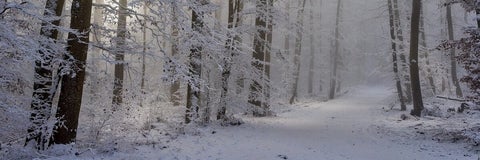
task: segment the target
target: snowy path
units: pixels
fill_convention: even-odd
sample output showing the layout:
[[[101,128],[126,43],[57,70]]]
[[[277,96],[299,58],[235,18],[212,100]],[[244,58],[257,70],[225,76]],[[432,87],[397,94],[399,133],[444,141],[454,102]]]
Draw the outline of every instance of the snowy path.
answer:
[[[382,122],[385,117],[381,113],[380,108],[386,105],[386,100],[392,93],[385,88],[379,87],[372,88],[364,87],[359,89],[332,101],[307,105],[309,107],[298,107],[289,112],[280,114],[276,117],[266,118],[255,118],[247,119],[245,124],[238,127],[214,128],[209,128],[199,136],[182,136],[168,144],[169,148],[160,151],[140,149],[136,155],[147,159],[163,159],[234,160],[279,160],[283,159],[300,160],[345,160],[349,159],[356,160],[412,160],[417,159],[421,160],[462,159],[472,159],[472,157],[464,157],[461,148],[452,144],[441,144],[427,140],[404,140],[400,137],[393,138],[382,135],[373,124]],[[210,133],[214,130],[215,134]]]

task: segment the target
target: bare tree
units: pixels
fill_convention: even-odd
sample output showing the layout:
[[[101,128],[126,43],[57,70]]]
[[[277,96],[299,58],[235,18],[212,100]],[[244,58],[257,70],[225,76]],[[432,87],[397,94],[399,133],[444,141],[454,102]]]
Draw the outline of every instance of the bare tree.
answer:
[[[92,0],[73,0],[72,3],[77,5],[72,5],[71,10],[71,17],[70,28],[78,31],[78,33],[69,33],[68,38],[68,47],[67,49],[70,53],[75,66],[79,67],[74,75],[66,75],[62,76],[61,85],[61,90],[56,115],[58,121],[55,125],[54,131],[50,143],[53,144],[68,144],[76,141],[77,130],[80,110],[82,99],[83,89],[85,78],[85,65],[88,49],[89,33],[92,5]]]
[[[400,10],[398,6],[398,0],[393,0],[393,8],[394,12],[395,26],[397,35],[396,35],[398,43],[401,43],[398,45],[399,57],[401,62],[402,70],[401,75],[403,75],[403,78],[405,86],[405,90],[406,102],[411,104],[412,100],[411,85],[410,78],[408,72],[408,64],[406,58],[404,39],[402,25],[401,26]]]
[[[405,100],[403,96],[403,92],[402,85],[400,78],[400,76],[398,70],[398,66],[397,49],[397,45],[394,41],[396,40],[395,30],[396,32],[394,21],[394,16],[393,11],[392,0],[388,0],[389,15],[390,33],[392,44],[392,60],[393,68],[395,79],[397,92],[400,103],[401,109],[402,111],[406,110]]]
[[[414,0],[412,3],[411,27],[410,46],[410,54],[409,58],[410,66],[410,73],[412,88],[413,105],[413,109],[411,115],[417,116],[421,116],[421,113],[424,108],[423,104],[421,87],[419,75],[418,60],[418,51],[419,45],[420,15],[422,4],[422,0]]]
[[[270,61],[270,54],[272,35],[272,31],[273,27],[271,15],[271,8],[273,8],[273,0],[256,0],[256,6],[257,12],[255,20],[255,25],[257,28],[257,34],[254,38],[254,45],[253,60],[252,65],[255,70],[260,72],[260,77],[254,80],[253,81],[250,87],[249,103],[254,106],[253,113],[256,116],[267,116],[269,113],[270,104],[268,103],[269,99],[270,93],[268,85],[266,82],[268,80],[270,71],[269,65]]]
[[[222,85],[221,90],[220,104],[220,108],[217,114],[217,120],[223,120],[224,122],[228,120],[226,115],[227,109],[227,101],[229,90],[228,85],[229,87],[229,79],[231,74],[231,70],[233,61],[232,61],[239,53],[239,44],[241,40],[238,34],[235,30],[239,25],[241,21],[241,17],[240,13],[243,8],[243,0],[229,0],[228,15],[228,26],[229,32],[228,30],[226,46],[227,52],[228,55],[225,55],[223,63],[222,77],[221,81]]]
[[[328,98],[330,99],[334,99],[335,97],[336,88],[338,80],[338,72],[337,74],[340,56],[340,28],[342,8],[342,0],[338,0],[337,3],[337,9],[335,27],[335,46],[334,51],[331,56],[333,60],[332,61],[333,65],[332,66],[330,84],[330,86]]]
[[[127,14],[128,14],[127,9],[127,0],[119,0],[118,17],[117,28],[117,32],[116,45],[117,49],[115,51],[115,61],[114,78],[113,97],[112,102],[113,106],[113,110],[115,110],[122,104],[123,98],[123,94],[122,96],[123,90],[124,72],[124,68],[125,46],[127,30],[126,26]]]
[[[199,80],[201,76],[202,71],[202,67],[201,62],[203,49],[202,46],[195,45],[197,46],[192,46],[190,56],[189,54],[190,63],[189,74],[196,79],[188,84],[187,93],[186,113],[185,118],[185,123],[187,124],[199,117],[199,109],[201,104],[200,97],[201,92],[200,89],[201,88]],[[202,12],[197,9],[192,9],[192,28],[194,32],[199,33],[203,32],[204,22],[203,17],[205,13]],[[198,3],[201,5],[205,5],[210,2],[207,0],[202,0]]]
[[[178,46],[179,41],[178,38],[179,34],[178,19],[179,9],[177,3],[178,2],[173,1],[171,2],[172,10],[172,17],[171,15],[172,21],[172,34],[173,42],[171,48],[171,54],[172,56],[176,56],[177,55],[179,51]],[[180,88],[180,82],[177,80],[176,79],[170,87],[170,99],[173,104],[173,105],[177,106],[180,105],[181,101],[181,96],[178,92]]]
[[[300,61],[302,48],[303,34],[304,28],[303,30],[304,24],[304,12],[305,8],[306,0],[302,0],[304,1],[299,1],[299,5],[300,9],[298,10],[297,17],[297,22],[299,26],[296,31],[295,47],[294,56],[294,67],[295,65],[294,76],[295,80],[293,85],[291,86],[293,87],[292,91],[293,93],[289,101],[290,104],[293,104],[296,99],[298,95],[298,88],[300,76]]]
[[[457,63],[455,59],[456,57],[456,52],[455,48],[451,48],[450,51],[450,55],[451,61],[450,59],[451,64],[451,68],[450,69],[452,81],[455,87],[456,95],[458,97],[463,97],[463,95],[458,78],[457,73]],[[453,23],[451,7],[452,6],[448,5],[446,6],[447,14],[446,12],[447,16],[446,15],[447,20],[448,36],[450,41],[453,41],[454,39]]]
[[[49,138],[48,128],[47,123],[51,116],[52,108],[53,98],[57,89],[57,83],[54,79],[53,69],[54,67],[52,63],[56,57],[55,53],[45,53],[45,51],[41,50],[39,52],[42,60],[36,60],[35,63],[34,90],[31,105],[32,112],[30,116],[31,125],[28,129],[28,133],[25,145],[27,145],[31,140],[35,140],[37,149],[42,150],[46,149]],[[47,0],[45,7],[44,17],[60,17],[62,13],[65,1],[63,0]],[[54,41],[58,39],[59,35],[59,31],[53,27],[60,25],[60,18],[51,22],[55,26],[50,26],[47,22],[43,22],[41,30],[41,35],[49,38]]]

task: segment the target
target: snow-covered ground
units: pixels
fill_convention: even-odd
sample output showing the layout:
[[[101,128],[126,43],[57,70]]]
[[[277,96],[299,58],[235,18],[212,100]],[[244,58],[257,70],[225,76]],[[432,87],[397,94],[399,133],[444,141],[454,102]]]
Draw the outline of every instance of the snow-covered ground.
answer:
[[[86,151],[77,156],[70,154],[58,157],[50,157],[50,159],[123,159],[194,160],[279,160],[283,159],[300,160],[425,160],[477,160],[478,156],[474,151],[466,148],[464,143],[438,142],[427,136],[412,136],[418,132],[410,126],[420,120],[412,120],[405,122],[399,121],[401,112],[397,111],[385,112],[385,108],[391,105],[393,92],[385,87],[360,87],[334,100],[320,103],[307,103],[293,106],[274,117],[261,118],[243,117],[245,124],[239,126],[221,127],[210,127],[188,130],[183,134],[156,144],[136,145],[111,152],[100,153],[96,151]]]

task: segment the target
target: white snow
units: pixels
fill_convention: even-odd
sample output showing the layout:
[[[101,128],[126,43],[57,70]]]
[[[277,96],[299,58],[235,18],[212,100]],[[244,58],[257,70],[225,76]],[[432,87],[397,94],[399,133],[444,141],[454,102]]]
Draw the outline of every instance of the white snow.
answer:
[[[124,159],[199,160],[279,160],[283,159],[302,160],[413,160],[448,160],[477,159],[478,155],[472,153],[458,144],[450,143],[439,143],[430,139],[421,139],[408,137],[412,131],[390,130],[384,127],[387,123],[390,115],[386,114],[382,108],[389,104],[393,93],[385,87],[362,87],[329,102],[303,104],[291,107],[288,111],[280,114],[276,117],[259,118],[243,117],[245,124],[240,126],[224,127],[206,127],[180,136],[165,144],[166,148],[147,146],[138,146],[129,151],[116,152],[112,155],[87,155],[75,158],[89,159],[93,157],[101,158]],[[400,123],[397,127],[402,127]]]
[[[433,117],[416,119],[412,118],[402,121],[399,115],[408,113],[386,109],[392,105],[394,94],[388,87],[365,87],[359,87],[336,99],[326,102],[314,102],[299,104],[282,110],[276,117],[257,118],[244,116],[240,117],[246,122],[239,126],[220,127],[216,125],[200,128],[196,126],[184,129],[185,134],[175,135],[167,134],[161,127],[154,129],[149,133],[144,132],[135,138],[136,134],[122,142],[114,142],[93,148],[74,146],[56,146],[46,152],[41,153],[27,150],[20,146],[16,149],[4,150],[9,152],[6,157],[48,159],[54,160],[63,159],[96,159],[177,160],[280,160],[284,159],[295,160],[415,160],[479,160],[479,155],[466,143],[461,142],[453,143],[446,141],[436,141],[433,137],[434,132],[428,133],[430,126],[454,129],[456,125],[452,124],[458,119],[464,119],[465,115],[458,114],[453,116],[459,118],[447,120]],[[475,125],[475,118],[468,123]],[[427,133],[420,134],[420,130]],[[449,121],[449,125],[443,124]]]

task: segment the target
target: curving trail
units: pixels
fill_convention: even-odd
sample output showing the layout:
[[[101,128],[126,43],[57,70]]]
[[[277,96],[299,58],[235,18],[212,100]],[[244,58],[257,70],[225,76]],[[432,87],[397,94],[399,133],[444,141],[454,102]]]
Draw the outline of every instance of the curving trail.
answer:
[[[407,137],[394,137],[385,135],[386,132],[379,131],[379,127],[386,117],[380,109],[388,104],[388,99],[393,93],[385,87],[359,87],[358,89],[329,102],[306,104],[306,107],[292,107],[291,111],[280,114],[276,117],[266,118],[246,118],[246,124],[238,127],[214,128],[208,128],[201,132],[201,136],[183,136],[168,144],[169,148],[163,150],[149,151],[140,149],[135,155],[142,155],[137,158],[156,159],[229,160],[279,160],[283,159],[300,160],[412,160],[438,160],[471,159],[472,157],[462,157],[462,148],[452,144],[438,143],[427,140],[414,140]],[[215,134],[210,133],[214,130]]]

